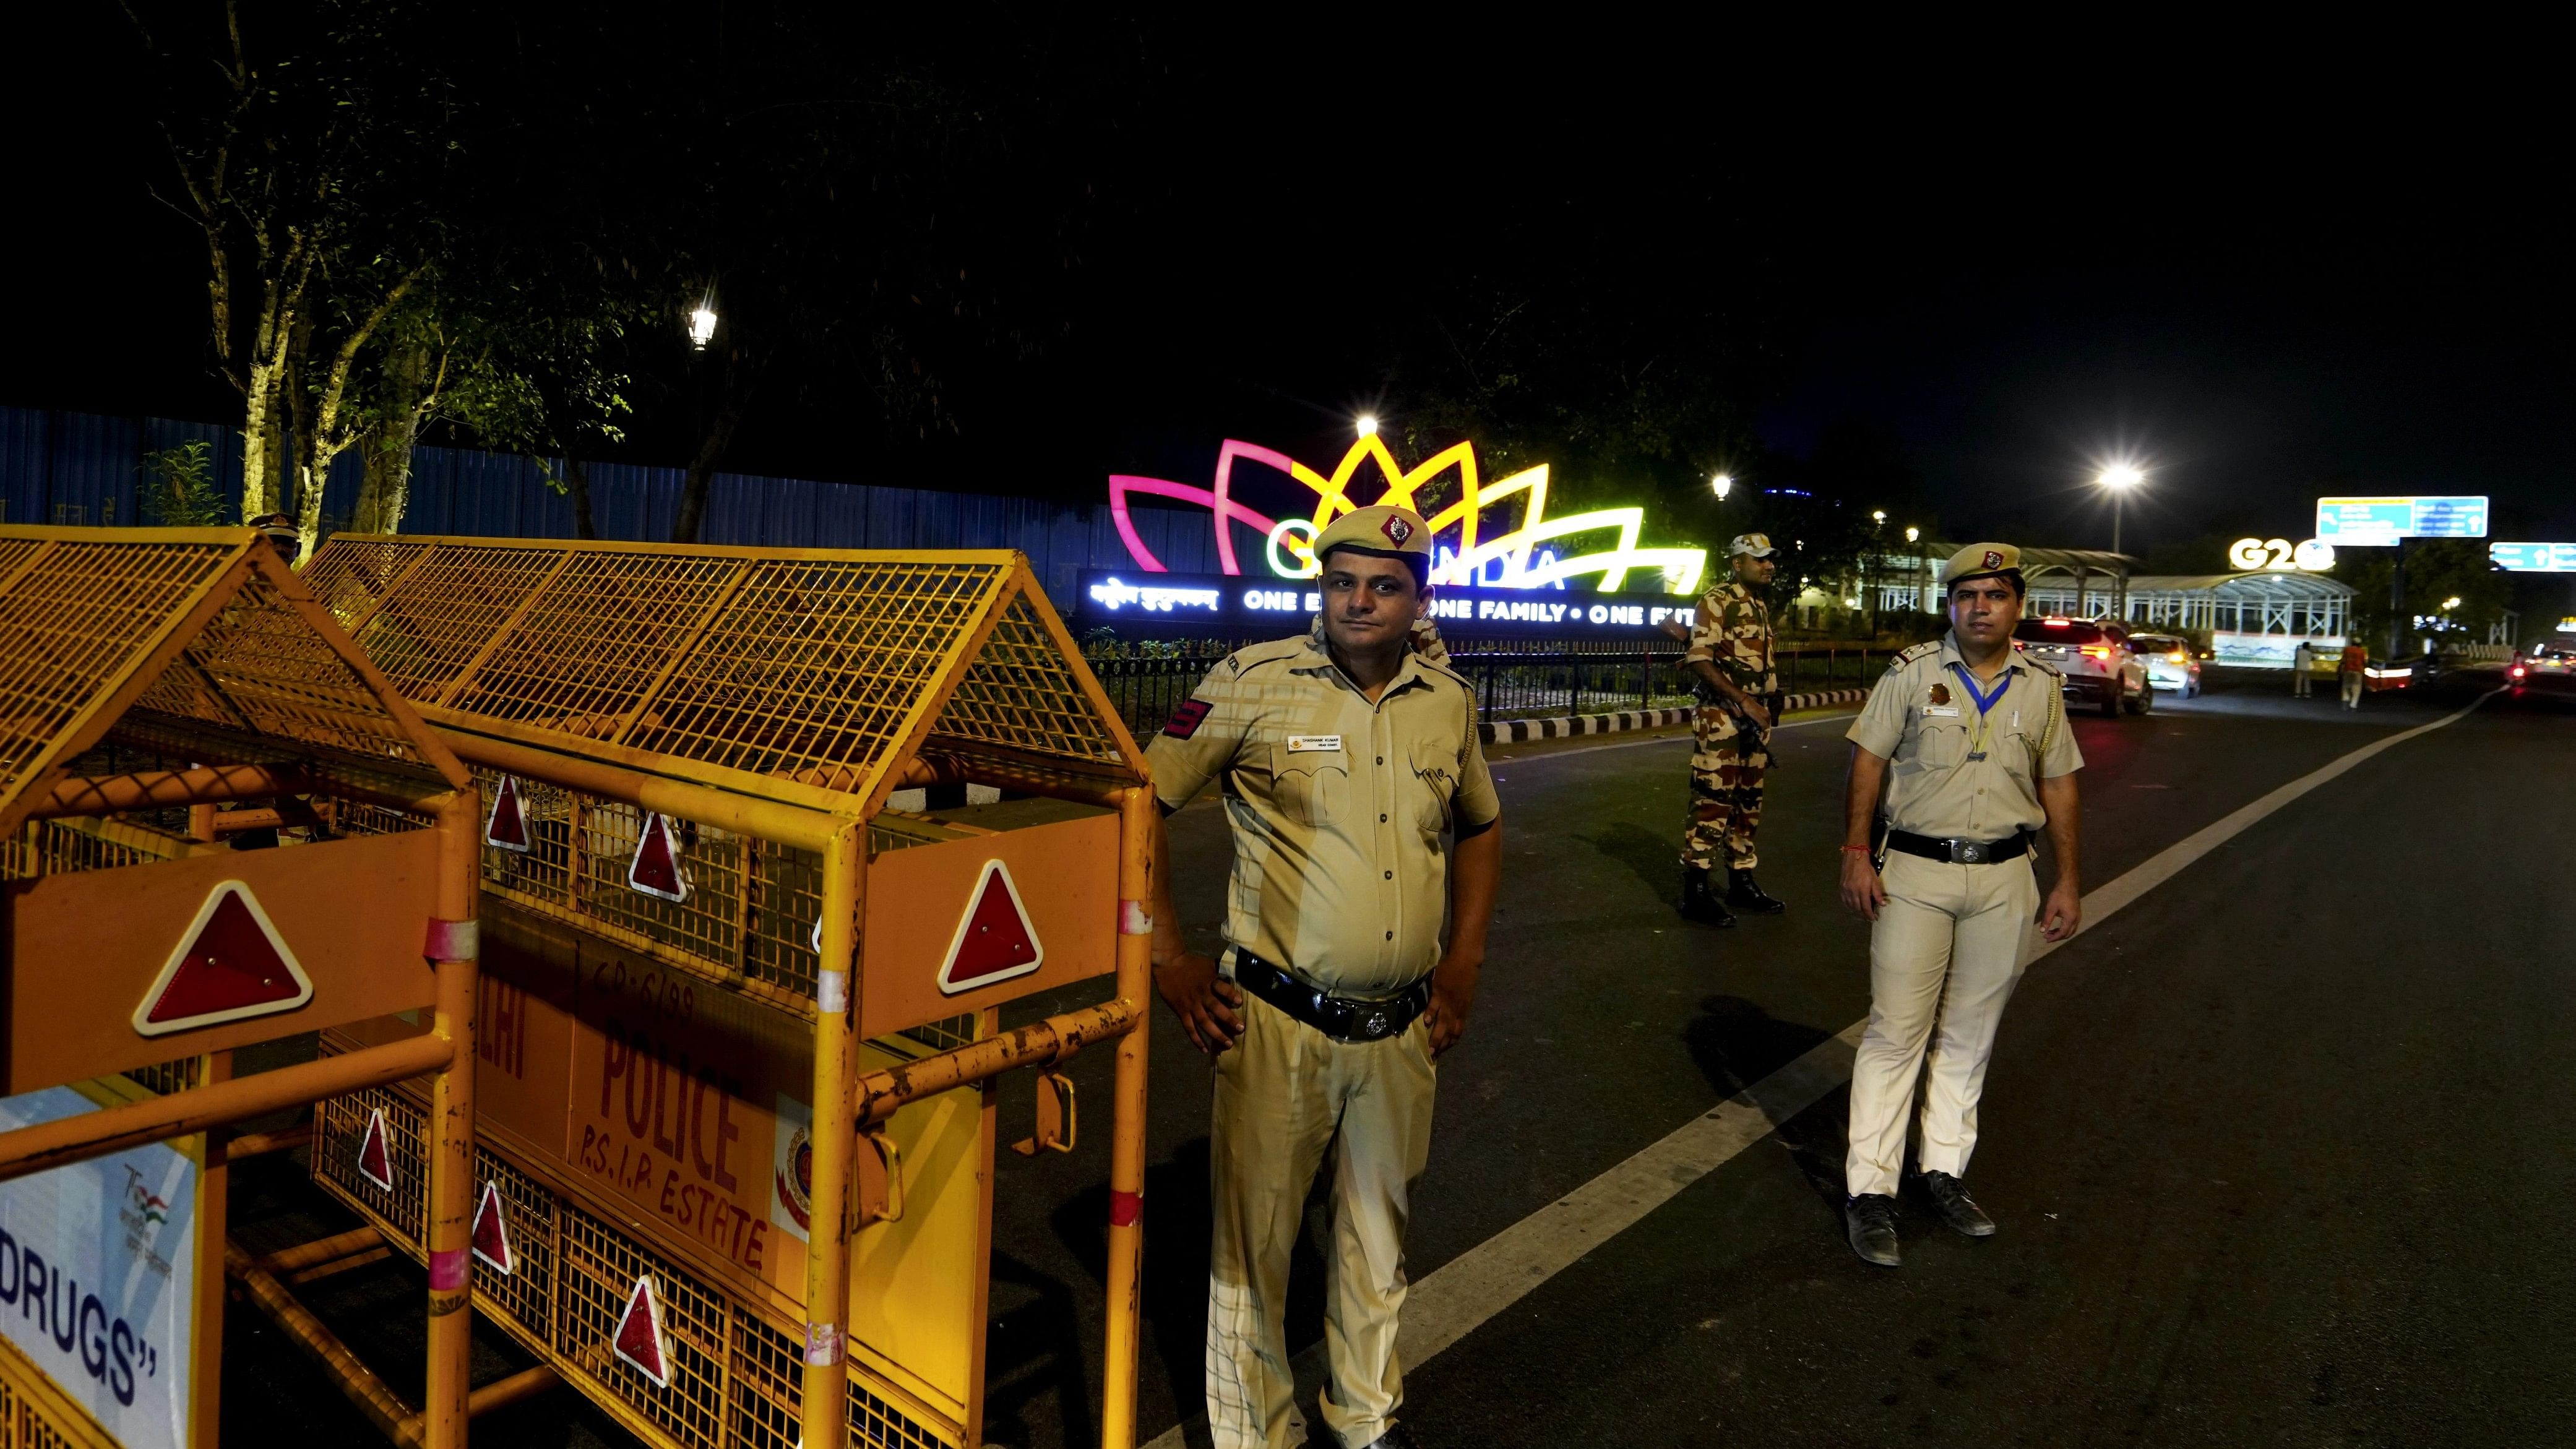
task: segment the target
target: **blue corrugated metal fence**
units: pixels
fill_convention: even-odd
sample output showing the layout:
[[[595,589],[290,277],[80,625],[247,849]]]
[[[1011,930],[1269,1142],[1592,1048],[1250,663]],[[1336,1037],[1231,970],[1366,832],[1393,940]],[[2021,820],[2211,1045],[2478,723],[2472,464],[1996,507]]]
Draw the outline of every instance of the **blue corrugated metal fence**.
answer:
[[[711,481],[701,539],[711,544],[854,548],[1016,548],[1028,555],[1060,608],[1068,608],[1076,570],[1131,565],[1106,503],[1072,505],[917,488],[718,473]],[[0,406],[0,522],[129,525],[155,521],[143,511],[143,455],[190,441],[209,442],[222,495],[237,511],[241,493],[240,430],[228,426]],[[460,449],[416,448],[406,533],[569,538],[573,533],[570,502],[547,485],[545,467],[536,459]],[[684,470],[594,463],[589,468],[596,522],[603,539],[667,540]],[[1137,506],[1130,514],[1147,546],[1175,572],[1217,572],[1214,543],[1204,512]],[[359,479],[358,457],[352,452],[337,459],[324,493],[326,528],[339,527],[353,510]]]

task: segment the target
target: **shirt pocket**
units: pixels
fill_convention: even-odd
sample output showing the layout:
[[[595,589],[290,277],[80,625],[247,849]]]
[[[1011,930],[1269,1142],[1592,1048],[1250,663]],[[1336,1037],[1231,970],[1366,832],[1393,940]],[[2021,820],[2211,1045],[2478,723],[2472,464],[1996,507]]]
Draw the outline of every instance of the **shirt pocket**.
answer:
[[[1915,758],[1917,769],[1948,771],[1962,763],[1966,755],[1969,730],[1965,720],[1945,717],[1921,717],[1916,723]]]
[[[1339,751],[1291,751],[1286,744],[1273,746],[1271,766],[1273,796],[1281,813],[1295,824],[1311,828],[1337,825],[1347,816],[1350,790],[1347,757]]]
[[[1411,755],[1406,780],[1403,785],[1403,805],[1410,813],[1416,827],[1427,837],[1437,837],[1451,829],[1454,800],[1458,785],[1458,762],[1454,751],[1418,746]]]

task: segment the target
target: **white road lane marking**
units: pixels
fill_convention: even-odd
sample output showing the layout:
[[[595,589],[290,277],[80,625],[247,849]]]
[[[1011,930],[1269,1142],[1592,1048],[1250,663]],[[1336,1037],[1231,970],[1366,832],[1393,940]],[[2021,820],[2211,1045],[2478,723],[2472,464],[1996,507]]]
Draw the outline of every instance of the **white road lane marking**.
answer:
[[[1415,1369],[1662,1205],[1849,1080],[1853,1056],[1868,1021],[1862,1018],[1748,1088],[1409,1286],[1398,1342],[1398,1362]],[[2084,896],[2081,935],[2271,814],[2383,752],[2465,718],[2499,689],[2436,721],[2383,737],[2259,797]],[[1202,1416],[1159,1435],[1147,1449],[1183,1449]],[[1322,1344],[1296,1356],[1300,1378],[1311,1379],[1322,1371]],[[2034,963],[2066,943],[2041,940],[2033,953]]]

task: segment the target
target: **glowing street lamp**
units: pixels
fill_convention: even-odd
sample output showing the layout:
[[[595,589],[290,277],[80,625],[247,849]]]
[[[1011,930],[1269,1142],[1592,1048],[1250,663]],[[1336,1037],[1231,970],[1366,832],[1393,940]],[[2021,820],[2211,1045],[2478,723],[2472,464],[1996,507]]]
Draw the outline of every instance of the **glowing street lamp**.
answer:
[[[1727,498],[1735,481],[1728,473],[1720,472],[1714,475],[1711,482],[1714,495],[1721,502]]]
[[[2442,607],[2446,615],[2460,608],[2463,602],[2459,596],[2451,596],[2444,601]]]
[[[1356,434],[1363,438],[1372,437],[1377,434],[1379,427],[1378,421],[1374,415],[1362,414],[1355,421]]]
[[[711,306],[711,296],[699,303],[689,315],[688,335],[694,350],[704,350],[710,343],[718,322],[718,315]]]
[[[1886,521],[1887,516],[1884,510],[1874,510],[1872,516],[1874,523],[1882,524]]]
[[[1905,539],[1910,545],[1919,542],[1920,532],[1918,527],[1908,526],[1905,530]]]
[[[2111,492],[2114,505],[2114,525],[2112,552],[2117,554],[2121,549],[2121,533],[2122,507],[2127,494],[2144,482],[2144,475],[2138,468],[2125,464],[2114,464],[2104,469],[2097,477],[2096,482]]]

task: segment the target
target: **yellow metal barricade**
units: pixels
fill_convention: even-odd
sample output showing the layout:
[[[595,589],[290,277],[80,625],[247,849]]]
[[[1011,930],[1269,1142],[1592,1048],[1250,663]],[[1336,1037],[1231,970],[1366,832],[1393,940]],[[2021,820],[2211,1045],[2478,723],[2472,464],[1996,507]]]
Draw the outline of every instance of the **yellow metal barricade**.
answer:
[[[340,535],[317,553],[305,575],[367,653],[473,769],[493,805],[483,831],[484,975],[478,1015],[481,1124],[478,1307],[648,1441],[687,1449],[979,1443],[994,1160],[994,1077],[1118,1038],[1104,1444],[1132,1443],[1142,1176],[1149,792],[1142,758],[1017,553],[878,553]],[[405,1156],[426,1129],[421,1094],[399,1085],[320,1109],[316,1177],[402,1244],[415,1243],[418,1185]],[[1032,796],[1000,830],[889,807],[897,790],[964,783]],[[1025,995],[1108,974],[1116,984],[1099,1003],[1002,1033],[997,1009]],[[401,1039],[411,1026],[383,1020],[329,1039],[353,1051]],[[362,1173],[360,1146],[381,1121],[394,1147],[386,1176]]]
[[[0,911],[7,1011],[0,1035],[0,1258],[0,1327],[0,1444],[215,1445],[226,1277],[266,1278],[225,1236],[225,1162],[281,1143],[233,1137],[231,1123],[428,1073],[434,1127],[423,1142],[421,1238],[429,1264],[427,1395],[418,1410],[395,1397],[316,1323],[300,1339],[353,1397],[373,1393],[384,1427],[411,1444],[461,1446],[468,1416],[468,1314],[476,838],[482,814],[469,775],[254,530],[101,530],[0,527]],[[247,1076],[232,1075],[232,1049],[389,1014],[410,1014],[423,1028],[408,1040]],[[331,822],[366,810],[401,826],[352,838]]]

